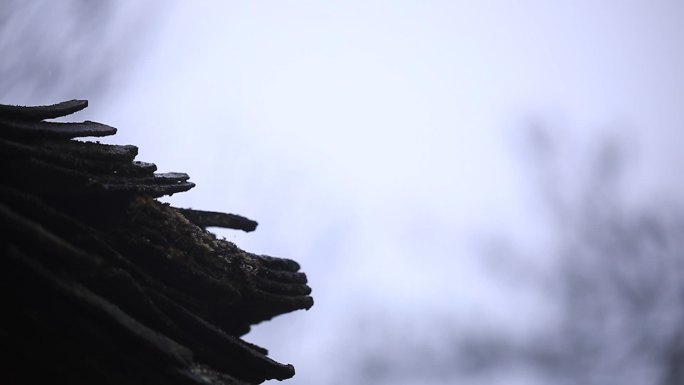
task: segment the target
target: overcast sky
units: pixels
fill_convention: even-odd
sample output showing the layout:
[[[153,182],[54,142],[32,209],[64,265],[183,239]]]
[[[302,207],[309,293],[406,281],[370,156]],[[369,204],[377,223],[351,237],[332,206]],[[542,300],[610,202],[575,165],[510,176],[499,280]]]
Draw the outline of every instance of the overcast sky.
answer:
[[[678,166],[684,119],[684,42],[683,5],[675,1],[547,1],[309,2],[270,1],[266,2],[185,2],[172,8],[130,81],[100,119],[121,128],[117,141],[141,145],[141,159],[155,161],[162,170],[188,171],[199,187],[169,200],[176,205],[235,212],[257,219],[261,225],[254,234],[221,233],[249,251],[299,259],[310,278],[317,304],[311,311],[257,327],[249,339],[270,347],[274,358],[294,362],[299,372],[292,383],[323,383],[345,371],[320,363],[350,348],[349,338],[370,338],[392,324],[401,333],[427,329],[426,341],[439,340],[438,323],[446,321],[468,328],[478,323],[502,322],[502,327],[523,330],[534,328],[545,308],[541,293],[514,294],[481,266],[480,243],[501,233],[531,250],[549,238],[533,175],[526,161],[525,132],[530,124],[539,124],[559,138],[568,163],[579,163],[604,133],[623,135],[639,156],[632,179],[641,194],[650,189],[662,191],[675,187],[665,166]],[[359,332],[358,325],[364,320],[374,323]],[[342,358],[340,365],[354,363]]]
[[[258,326],[247,339],[270,347],[275,359],[293,362],[299,372],[291,384],[328,383],[345,369],[322,364],[357,336],[371,337],[390,324],[402,333],[426,329],[425,341],[439,341],[438,323],[447,322],[467,327],[492,321],[517,331],[533,329],[546,308],[542,293],[515,294],[482,267],[482,243],[502,234],[531,255],[552,237],[526,154],[528,126],[542,126],[558,139],[568,164],[579,163],[604,134],[623,136],[636,159],[630,181],[636,200],[681,192],[681,147],[684,136],[684,4],[677,1],[482,1],[205,1],[158,4],[169,9],[150,21],[156,24],[109,99],[95,100],[86,95],[58,95],[59,99],[91,98],[90,118],[120,128],[114,142],[139,145],[139,160],[155,162],[161,171],[186,171],[198,187],[168,200],[174,205],[239,213],[260,222],[255,234],[220,233],[248,251],[298,259],[309,276],[316,303],[313,310]],[[138,2],[125,2],[122,15],[140,12]],[[373,325],[358,329],[362,320],[372,319]],[[128,32],[132,43],[139,37]]]

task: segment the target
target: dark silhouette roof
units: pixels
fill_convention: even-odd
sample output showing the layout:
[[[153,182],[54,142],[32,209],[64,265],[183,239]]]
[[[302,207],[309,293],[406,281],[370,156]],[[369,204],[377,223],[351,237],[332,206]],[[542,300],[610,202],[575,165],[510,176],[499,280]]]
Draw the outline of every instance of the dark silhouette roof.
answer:
[[[241,216],[208,211],[175,208],[154,198],[190,190],[194,185],[185,173],[157,173],[155,164],[134,161],[138,148],[77,140],[73,138],[113,135],[117,129],[95,122],[63,123],[44,121],[76,112],[87,106],[87,101],[74,100],[50,106],[28,107],[0,105],[0,299],[0,352],[0,382],[15,384],[52,383],[87,384],[255,384],[270,379],[285,379],[294,376],[294,368],[268,359],[266,350],[239,339],[256,323],[290,311],[310,308],[313,304],[306,276],[295,261],[251,254],[205,230],[208,225],[253,231],[257,223]]]

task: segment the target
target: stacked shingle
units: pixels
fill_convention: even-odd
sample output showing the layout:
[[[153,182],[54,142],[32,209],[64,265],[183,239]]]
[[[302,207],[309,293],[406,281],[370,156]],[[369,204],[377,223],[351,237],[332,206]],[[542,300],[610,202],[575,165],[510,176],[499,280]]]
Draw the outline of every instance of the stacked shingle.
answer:
[[[208,225],[253,231],[257,223],[236,215],[176,208],[153,199],[191,189],[194,185],[184,173],[157,173],[155,164],[134,161],[138,148],[79,141],[74,138],[113,135],[117,129],[94,122],[62,123],[45,121],[82,110],[88,102],[74,100],[50,106],[26,107],[0,105],[0,353],[0,382],[15,384],[51,383],[80,384],[252,384],[271,379],[285,379],[294,375],[294,368],[268,359],[266,350],[239,339],[254,324],[293,310],[310,308],[313,303],[305,275],[295,261],[251,254],[205,230]]]

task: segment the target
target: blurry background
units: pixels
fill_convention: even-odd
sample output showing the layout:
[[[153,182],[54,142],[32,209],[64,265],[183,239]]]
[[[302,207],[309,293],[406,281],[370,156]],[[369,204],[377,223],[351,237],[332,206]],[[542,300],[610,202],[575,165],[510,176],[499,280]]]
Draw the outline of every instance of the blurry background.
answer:
[[[140,146],[139,160],[155,162],[161,171],[187,171],[198,186],[190,192],[167,199],[176,206],[239,213],[259,221],[256,233],[219,232],[250,252],[297,259],[309,277],[317,305],[310,311],[286,315],[254,328],[246,339],[269,348],[274,359],[294,363],[298,372],[290,384],[684,384],[684,219],[682,215],[684,120],[684,4],[675,0],[605,1],[253,1],[36,1],[4,0],[0,12],[0,104],[47,104],[74,98],[88,99],[91,107],[71,119],[99,121],[120,128],[111,142]]]

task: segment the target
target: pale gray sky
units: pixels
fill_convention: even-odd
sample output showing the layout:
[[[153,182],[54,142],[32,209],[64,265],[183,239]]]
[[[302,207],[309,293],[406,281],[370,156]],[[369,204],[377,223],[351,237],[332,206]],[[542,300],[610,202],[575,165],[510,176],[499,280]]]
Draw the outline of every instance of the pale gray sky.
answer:
[[[355,337],[358,311],[377,315],[367,334],[374,335],[389,324],[418,325],[418,329],[436,328],[434,319],[447,319],[464,327],[500,321],[500,327],[524,330],[535,329],[545,302],[539,293],[515,294],[482,269],[476,241],[502,232],[524,246],[545,241],[548,235],[530,174],[525,172],[523,133],[529,121],[544,124],[566,144],[570,162],[581,162],[582,153],[601,132],[626,132],[640,147],[641,173],[635,176],[642,192],[668,182],[664,164],[679,168],[678,150],[682,141],[684,89],[684,4],[674,1],[575,1],[479,1],[191,2],[179,3],[169,13],[156,45],[150,47],[144,61],[103,120],[122,129],[117,140],[141,145],[141,159],[153,159],[163,170],[187,170],[199,187],[169,200],[177,205],[237,212],[259,220],[258,232],[248,235],[224,233],[246,250],[298,259],[309,274],[317,304],[311,311],[257,327],[250,339],[271,347],[275,359],[293,360],[299,371],[292,383],[328,383],[345,369],[327,367],[321,360],[338,356],[346,340]]]

